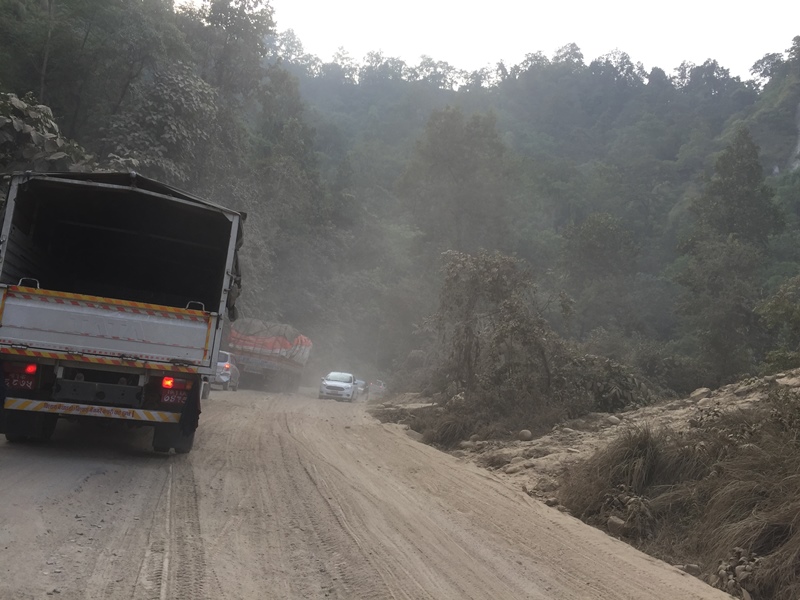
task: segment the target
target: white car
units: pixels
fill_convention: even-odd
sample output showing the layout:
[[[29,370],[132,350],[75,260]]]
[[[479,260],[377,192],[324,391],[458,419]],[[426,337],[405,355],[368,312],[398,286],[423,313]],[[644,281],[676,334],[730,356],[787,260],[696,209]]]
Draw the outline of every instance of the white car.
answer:
[[[319,399],[330,398],[338,400],[345,400],[351,402],[355,401],[358,396],[358,388],[354,375],[342,372],[332,372],[321,378],[319,390]]]
[[[228,352],[220,351],[218,355],[218,360],[215,377],[213,383],[221,385],[223,390],[228,390],[237,391],[239,386],[240,374],[234,355]]]

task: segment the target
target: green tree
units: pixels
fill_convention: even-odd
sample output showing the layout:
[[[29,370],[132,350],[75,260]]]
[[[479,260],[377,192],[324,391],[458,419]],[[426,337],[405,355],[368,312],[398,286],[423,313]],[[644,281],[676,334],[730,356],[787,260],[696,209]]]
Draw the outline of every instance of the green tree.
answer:
[[[95,158],[74,142],[63,137],[49,107],[36,103],[30,95],[22,99],[13,94],[0,93],[0,173],[26,170],[43,171],[68,170],[90,170],[98,167]]]
[[[443,349],[445,379],[470,395],[474,394],[500,371],[505,370],[505,378],[512,377],[516,371],[538,382],[536,393],[544,393],[550,388],[552,377],[548,344],[554,340],[548,334],[549,328],[535,305],[533,281],[530,273],[521,261],[515,258],[483,250],[474,255],[453,251],[444,253],[443,282],[439,297],[439,308],[434,320]]]
[[[108,116],[118,112],[134,84],[169,55],[174,59],[179,59],[185,50],[175,25],[175,16],[168,0],[143,0],[139,2],[108,2],[101,0],[47,0],[43,1],[0,2],[0,55],[6,58],[0,68],[0,80],[19,96],[32,92],[53,110],[67,136],[82,139],[88,147],[95,141]]]
[[[758,148],[746,128],[740,128],[735,133],[731,141],[715,162],[715,171],[713,176],[706,184],[702,194],[694,200],[691,208],[697,218],[697,223],[702,235],[717,235],[725,237],[732,235],[741,240],[762,247],[766,245],[769,235],[780,230],[782,223],[781,215],[772,200],[774,192],[766,183],[759,157]]]
[[[795,276],[785,281],[773,295],[759,304],[756,311],[764,320],[766,325],[774,335],[774,348],[768,353],[766,362],[770,368],[777,370],[796,368],[800,363],[800,276]]]
[[[495,128],[495,118],[491,115],[477,115],[467,118],[460,109],[449,107],[431,114],[424,136],[418,143],[415,155],[404,178],[403,189],[416,225],[436,248],[474,251],[481,247],[490,248],[503,248],[506,235],[505,212],[510,174],[505,159],[506,149]]]
[[[564,266],[568,273],[579,282],[600,279],[611,276],[628,274],[634,269],[636,250],[632,237],[624,226],[622,220],[606,213],[594,213],[585,219],[582,223],[570,226],[564,231]]]
[[[155,72],[149,80],[136,86],[132,99],[121,113],[112,118],[103,146],[104,153],[137,159],[144,174],[177,184],[196,183],[202,172],[214,143],[218,143],[217,137],[219,106],[218,94],[212,87],[192,73],[191,68],[185,65],[177,65],[169,69]]]
[[[205,0],[199,7],[184,6],[181,10],[180,26],[189,44],[203,79],[223,94],[233,96],[242,95],[247,96],[254,92],[260,84],[263,73],[262,62],[269,54],[268,40],[274,29],[272,8],[263,0]]]
[[[752,372],[759,358],[763,332],[755,310],[760,298],[759,278],[765,258],[756,246],[732,236],[727,238],[715,238],[697,243],[678,265],[674,280],[684,287],[685,291],[677,306],[687,338],[696,340],[701,360],[711,368],[719,383],[732,381],[737,375]]]

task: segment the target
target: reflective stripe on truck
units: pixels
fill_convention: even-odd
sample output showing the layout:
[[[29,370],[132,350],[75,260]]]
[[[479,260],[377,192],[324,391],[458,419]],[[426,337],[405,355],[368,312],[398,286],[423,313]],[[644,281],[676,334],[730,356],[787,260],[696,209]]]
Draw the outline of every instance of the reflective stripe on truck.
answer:
[[[73,294],[13,286],[3,286],[0,310],[0,345],[23,351],[9,353],[35,357],[30,351],[41,353],[40,358],[68,360],[140,368],[151,368],[161,362],[160,370],[171,370],[173,363],[211,370],[211,333],[218,321],[218,315],[214,313],[125,301],[110,298]]]
[[[0,354],[7,354],[12,355],[63,361],[73,361],[114,366],[121,366],[141,369],[187,373],[199,373],[198,367],[181,366],[169,364],[112,358],[65,353],[39,351],[0,346]]]
[[[207,320],[206,314],[202,311],[187,309],[102,297],[20,286],[11,285],[7,288],[9,296],[15,296],[27,299],[35,299],[45,302],[79,305],[81,302],[97,304],[96,308],[114,311],[148,315],[165,314],[181,319],[203,322]]]
[[[179,423],[181,414],[165,411],[157,411],[118,407],[88,405],[75,403],[46,401],[15,398],[6,398],[4,405],[4,409],[38,412],[53,413],[68,416],[86,416],[133,420],[156,423]]]

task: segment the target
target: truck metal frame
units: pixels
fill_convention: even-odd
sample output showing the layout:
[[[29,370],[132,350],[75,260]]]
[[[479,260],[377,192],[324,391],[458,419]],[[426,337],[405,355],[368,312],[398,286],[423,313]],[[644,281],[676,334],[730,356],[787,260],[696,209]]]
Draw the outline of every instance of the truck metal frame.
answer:
[[[242,242],[241,214],[132,173],[24,173],[11,176],[0,233],[0,391],[0,429],[10,441],[49,438],[59,417],[120,420],[154,427],[154,449],[161,451],[189,452],[197,428],[202,390],[216,370],[216,356],[222,342],[224,311],[232,311],[241,286],[236,253]]]

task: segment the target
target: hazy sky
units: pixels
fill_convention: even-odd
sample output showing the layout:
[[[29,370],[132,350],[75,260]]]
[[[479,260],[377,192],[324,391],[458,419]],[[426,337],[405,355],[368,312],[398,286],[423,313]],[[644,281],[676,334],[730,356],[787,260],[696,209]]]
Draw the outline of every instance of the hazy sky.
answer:
[[[359,62],[368,51],[381,50],[387,56],[396,56],[413,65],[424,54],[460,69],[471,70],[494,64],[503,59],[508,66],[521,62],[526,54],[541,50],[549,57],[559,47],[574,41],[581,48],[586,62],[615,49],[626,51],[634,62],[643,62],[647,70],[657,65],[670,73],[685,59],[699,64],[712,57],[734,74],[749,79],[749,67],[766,53],[783,51],[790,47],[793,37],[800,34],[800,0],[779,0],[767,3],[745,3],[716,0],[679,0],[655,2],[622,0],[613,3],[584,0],[538,2],[534,0],[498,0],[480,3],[461,0],[271,0],[279,32],[292,28],[308,52],[327,62],[341,45]]]

